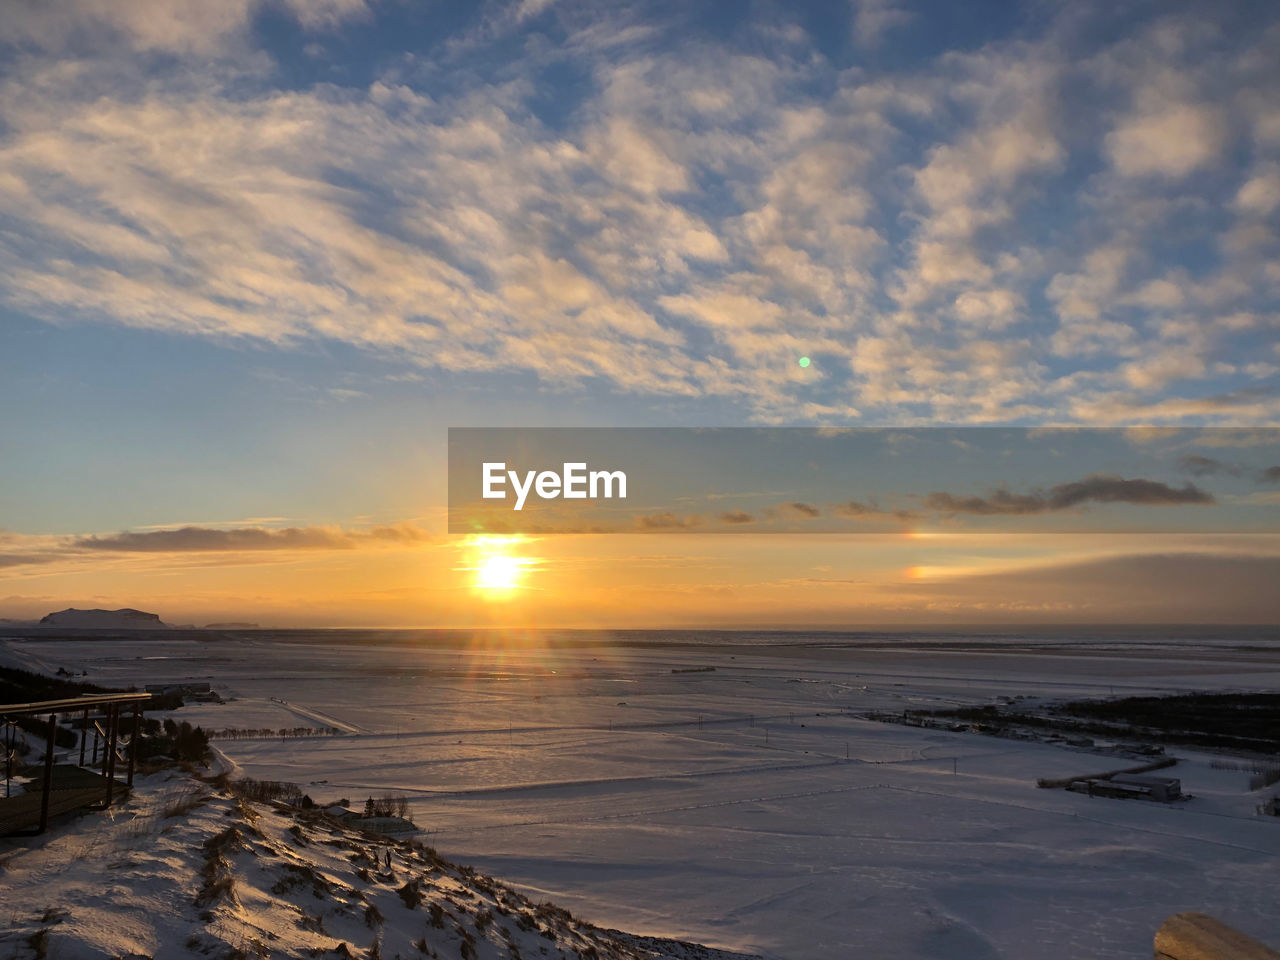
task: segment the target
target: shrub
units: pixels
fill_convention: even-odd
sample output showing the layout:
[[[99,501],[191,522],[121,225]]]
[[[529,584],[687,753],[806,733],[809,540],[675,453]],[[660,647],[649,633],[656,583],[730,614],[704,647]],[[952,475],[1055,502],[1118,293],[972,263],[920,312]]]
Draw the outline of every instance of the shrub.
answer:
[[[43,756],[44,748],[48,734],[48,724],[47,717],[29,716],[19,716],[12,719],[14,724],[37,739],[38,751]],[[60,725],[55,725],[54,743],[57,747],[70,748],[77,746],[79,742],[76,733]]]
[[[138,738],[138,758],[143,760],[161,755],[170,756],[187,763],[206,763],[210,757],[207,734],[199,727],[193,727],[187,720],[178,723],[167,717],[159,727],[146,726],[151,732]]]
[[[416,908],[423,900],[423,896],[419,885],[416,880],[409,880],[396,891],[401,898],[407,908],[412,909]]]
[[[210,796],[197,785],[192,783],[181,786],[170,791],[162,800],[161,816],[166,819],[185,815],[205,803]]]
[[[308,864],[284,864],[285,874],[271,888],[272,892],[278,895],[285,893],[297,887],[309,887],[314,897],[321,900],[332,892],[332,884]]]
[[[28,936],[27,941],[28,945],[33,951],[37,960],[45,960],[48,953],[48,948],[49,930],[45,927]]]
[[[266,802],[278,800],[288,803],[296,803],[302,795],[301,787],[297,783],[246,778],[228,783],[228,789],[236,796],[246,800],[257,802]]]
[[[392,817],[409,818],[409,809],[407,797],[387,795],[377,798],[370,796],[366,801],[363,812],[363,817]]]
[[[0,667],[0,702],[9,703],[75,698],[85,693],[101,693],[124,692],[116,688],[108,688],[85,682],[47,676],[43,674],[12,667]]]

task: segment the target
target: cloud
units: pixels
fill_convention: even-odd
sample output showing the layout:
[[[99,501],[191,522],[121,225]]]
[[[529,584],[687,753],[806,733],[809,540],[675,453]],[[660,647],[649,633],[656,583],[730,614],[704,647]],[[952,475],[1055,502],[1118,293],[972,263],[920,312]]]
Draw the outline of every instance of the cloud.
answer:
[[[903,509],[884,511],[874,506],[855,500],[851,500],[831,505],[831,512],[836,516],[846,519],[864,521],[893,520],[902,523],[910,523],[920,518],[915,512]]]
[[[525,373],[551,388],[742,403],[743,418],[771,422],[1152,422],[1280,417],[1275,401],[1219,407],[1186,394],[1197,380],[1228,396],[1274,374],[1254,353],[1280,271],[1267,218],[1276,210],[1276,127],[1265,39],[1225,28],[1213,9],[1139,19],[1124,38],[1104,42],[1065,11],[1013,37],[905,60],[891,71],[839,62],[797,28],[709,38],[642,5],[613,12],[530,0],[504,5],[500,28],[451,35],[425,55],[396,48],[379,74],[286,84],[262,15],[282,13],[307,32],[385,13],[365,0],[137,0],[52,0],[20,4],[5,25],[18,53],[0,65],[0,197],[11,227],[0,234],[0,295],[7,306],[55,323],[107,323],[282,351],[345,344],[422,372]],[[870,47],[908,18],[888,0],[855,0],[848,9],[858,42]],[[1252,152],[1232,150],[1233,131],[1248,131]],[[566,31],[565,43],[545,43],[550,27]],[[1220,27],[1219,43],[1191,42]],[[562,88],[546,77],[580,77]]]
[[[785,516],[802,519],[813,519],[821,516],[820,508],[804,502],[793,501],[781,504],[775,509]]]
[[[1210,106],[1184,102],[1160,102],[1156,97],[1122,120],[1106,139],[1106,151],[1115,169],[1123,176],[1159,176],[1179,179],[1216,160],[1224,148],[1225,125],[1220,115]]]
[[[636,516],[636,524],[639,529],[647,531],[674,530],[683,530],[698,527],[703,524],[703,518],[696,515],[686,515],[682,516],[669,512],[662,512],[653,514]]]
[[[49,576],[83,572],[170,570],[186,567],[226,567],[288,564],[302,556],[321,553],[380,552],[420,548],[440,543],[439,539],[415,523],[410,521],[378,526],[346,527],[334,526],[282,527],[247,526],[215,527],[191,524],[106,534],[62,535],[28,535],[0,531],[0,566],[8,577]]]
[[[756,522],[756,517],[751,513],[744,511],[727,511],[718,515],[719,521],[726,524],[737,525],[750,524]]]
[[[851,0],[853,11],[853,35],[856,43],[864,47],[875,47],[890,30],[904,25],[912,21],[913,15],[891,0]]]
[[[404,543],[421,543],[433,540],[433,536],[425,530],[411,522],[402,522],[396,524],[376,526],[362,532],[361,536],[374,540]]]
[[[520,21],[537,16],[544,12],[555,4],[558,0],[520,0],[516,5],[516,18]]]
[[[1109,391],[1096,396],[1083,395],[1071,401],[1071,410],[1074,416],[1087,422],[1109,424],[1128,422],[1143,424],[1193,420],[1242,426],[1268,423],[1280,419],[1280,400],[1269,386],[1259,386],[1195,397],[1171,396],[1153,400],[1121,391]]]
[[[1211,494],[1191,484],[1176,489],[1160,482],[1139,478],[1128,479],[1113,475],[1095,474],[1080,480],[1056,485],[1047,492],[1037,491],[1021,494],[1001,489],[984,496],[959,496],[946,492],[932,492],[923,500],[926,508],[948,514],[999,515],[1030,515],[1069,509],[1089,502],[1149,505],[1206,505],[1216,502]]]
[[[280,550],[353,549],[362,542],[375,541],[406,543],[424,542],[432,538],[424,531],[410,523],[374,527],[367,530],[346,530],[335,527],[292,527],[277,529],[246,527],[228,529],[188,526],[175,529],[135,532],[127,531],[110,535],[93,535],[74,538],[67,545],[72,549],[126,553],[236,552],[241,551]]]
[[[1050,497],[1051,509],[1064,509],[1087,501],[1102,502],[1117,502],[1148,505],[1195,504],[1211,504],[1215,501],[1210,493],[1190,484],[1180,488],[1173,488],[1160,482],[1138,478],[1127,479],[1112,475],[1096,474],[1078,481],[1059,485],[1052,488]]]
[[[1280,206],[1280,164],[1274,163],[1261,164],[1240,188],[1236,195],[1234,203],[1236,207],[1247,214],[1265,217]]]
[[[1012,290],[995,288],[987,290],[970,290],[959,295],[955,301],[955,311],[957,316],[965,321],[981,325],[994,330],[1003,329],[1015,323],[1019,320],[1024,303],[1022,296]]]
[[[1280,483],[1280,466],[1273,466],[1267,468],[1261,472],[1261,477],[1264,482],[1271,483]]]
[[[106,40],[116,40],[135,50],[182,54],[209,55],[221,52],[229,41],[244,37],[255,15],[265,9],[285,10],[306,29],[328,28],[370,14],[365,0],[219,0],[210,3],[203,0],[47,0],[7,4],[4,28],[8,41],[36,45],[56,52],[72,45],[102,44]]]
[[[833,506],[831,511],[838,516],[853,519],[876,515],[880,512],[862,502],[850,500]]]
[[[23,566],[41,562],[46,562],[51,558],[41,557],[39,555],[18,553],[10,554],[0,553],[0,568]]]
[[[1213,458],[1195,454],[1187,454],[1180,458],[1179,466],[1182,470],[1195,476],[1209,476],[1223,473],[1237,477],[1241,473],[1238,466]]]

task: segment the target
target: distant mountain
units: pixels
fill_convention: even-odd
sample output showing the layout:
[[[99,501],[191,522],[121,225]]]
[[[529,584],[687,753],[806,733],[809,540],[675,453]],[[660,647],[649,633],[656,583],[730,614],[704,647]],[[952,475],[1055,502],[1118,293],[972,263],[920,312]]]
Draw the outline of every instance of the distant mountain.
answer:
[[[48,627],[83,629],[166,629],[170,626],[161,621],[158,615],[128,608],[111,611],[98,609],[84,610],[70,608],[49,614],[40,620],[40,625]]]
[[[204,629],[232,629],[236,630],[253,629],[259,629],[259,624],[252,622],[220,622],[216,623],[210,623],[205,625]]]

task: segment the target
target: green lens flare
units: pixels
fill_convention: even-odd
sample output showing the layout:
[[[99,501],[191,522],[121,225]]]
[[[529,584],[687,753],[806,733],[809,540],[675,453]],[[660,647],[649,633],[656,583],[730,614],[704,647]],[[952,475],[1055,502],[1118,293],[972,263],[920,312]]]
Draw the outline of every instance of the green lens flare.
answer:
[[[800,367],[805,368],[809,367],[811,362],[810,357],[804,356],[798,359],[798,363]]]

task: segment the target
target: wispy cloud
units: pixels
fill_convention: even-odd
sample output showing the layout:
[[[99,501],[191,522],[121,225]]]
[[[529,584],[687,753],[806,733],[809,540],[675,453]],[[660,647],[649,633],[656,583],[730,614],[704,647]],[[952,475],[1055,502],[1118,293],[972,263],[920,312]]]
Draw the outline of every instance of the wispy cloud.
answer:
[[[1179,459],[1179,465],[1182,470],[1195,476],[1210,476],[1220,474],[1239,476],[1241,472],[1239,465],[1227,463],[1218,459],[1196,454],[1186,454]]]
[[[1067,510],[1089,503],[1122,503],[1152,506],[1171,505],[1207,505],[1216,502],[1212,494],[1189,483],[1179,489],[1153,480],[1097,474],[1079,480],[1057,485],[1046,491],[1015,493],[1000,488],[984,496],[960,495],[938,491],[930,493],[923,501],[928,509],[947,514],[1004,515],[1025,515]]]
[[[636,525],[642,531],[675,531],[692,529],[701,527],[704,523],[704,518],[698,515],[678,515],[672,512],[663,512],[641,515],[635,517]]]
[[[422,546],[440,541],[415,523],[404,523],[353,528],[322,526],[271,528],[259,526],[225,527],[186,526],[171,528],[67,536],[14,534],[0,531],[0,567],[38,567],[53,564],[77,565],[98,562],[113,557],[149,556],[174,558],[185,555],[211,555],[220,564],[257,563],[261,554],[301,554],[318,551],[335,551]]]
[[[792,501],[781,504],[775,509],[784,516],[801,519],[813,519],[821,516],[822,512],[820,508],[811,504],[796,501]]]

